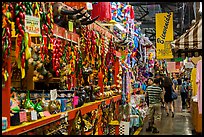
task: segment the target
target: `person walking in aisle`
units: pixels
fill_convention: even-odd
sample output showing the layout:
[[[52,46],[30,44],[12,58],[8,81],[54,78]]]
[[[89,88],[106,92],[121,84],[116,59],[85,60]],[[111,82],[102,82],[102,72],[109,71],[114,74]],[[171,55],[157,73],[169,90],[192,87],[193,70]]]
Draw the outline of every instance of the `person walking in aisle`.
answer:
[[[154,79],[154,83],[152,78],[147,79],[150,80],[151,80],[153,84],[147,87],[146,92],[148,93],[149,99],[148,121],[149,119],[148,124],[149,124],[147,129],[146,127],[146,129],[147,133],[152,131],[152,133],[159,133],[159,131],[156,127],[154,122],[155,120],[154,116],[158,117],[157,118],[157,119],[161,119],[161,108],[160,103],[162,90],[159,86],[159,81],[160,83],[159,79]]]
[[[183,111],[186,107],[187,91],[187,78],[184,78],[184,80],[182,84],[181,93],[182,109]]]
[[[174,117],[174,109],[172,95],[172,88],[175,92],[174,86],[175,87],[173,83],[170,78],[171,77],[166,77],[168,76],[164,77],[164,90],[165,88],[164,98],[166,111],[166,115],[169,116],[169,108],[168,104],[170,103],[170,107],[172,112],[172,117]]]
[[[178,95],[180,95],[182,84],[182,80],[180,76],[179,75],[177,80],[178,86]]]
[[[178,83],[177,80],[177,76],[175,74],[173,77],[172,83],[173,81],[173,87],[175,90],[176,91]]]
[[[187,108],[190,108],[190,103],[191,101],[190,100],[192,96],[192,88],[191,83],[189,77],[187,80],[187,95],[186,104]]]
[[[162,102],[161,107],[164,108],[165,108],[164,103],[165,103],[164,100],[164,93],[163,95],[164,91],[163,82],[163,78],[164,74],[160,73],[156,73],[155,76],[158,80],[159,78],[159,88],[160,86],[163,91],[161,95],[161,104]]]

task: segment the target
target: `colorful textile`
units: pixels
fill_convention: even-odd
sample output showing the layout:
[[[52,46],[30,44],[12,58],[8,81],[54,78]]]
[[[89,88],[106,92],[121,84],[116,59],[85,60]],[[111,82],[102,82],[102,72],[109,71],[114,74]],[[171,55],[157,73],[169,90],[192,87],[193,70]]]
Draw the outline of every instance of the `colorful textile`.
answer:
[[[195,68],[193,68],[191,72],[191,78],[192,92],[192,96],[195,96],[197,93],[197,89],[198,87],[196,83],[196,73],[197,69]]]
[[[110,21],[112,19],[111,12],[111,3],[109,2],[98,2],[97,4],[93,4],[93,10],[91,12],[91,17],[94,18],[97,16],[99,16],[98,20],[102,21],[102,22],[106,21]]]
[[[196,82],[198,85],[197,95],[198,97],[198,108],[199,114],[202,114],[202,60],[200,60],[199,62],[198,60],[197,67],[196,78]]]

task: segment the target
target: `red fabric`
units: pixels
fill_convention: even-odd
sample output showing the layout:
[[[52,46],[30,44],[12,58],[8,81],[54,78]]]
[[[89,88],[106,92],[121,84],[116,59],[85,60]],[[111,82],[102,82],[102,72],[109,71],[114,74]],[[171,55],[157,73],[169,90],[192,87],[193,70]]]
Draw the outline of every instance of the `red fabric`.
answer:
[[[176,69],[180,69],[180,62],[176,62]]]
[[[86,8],[86,2],[64,2],[67,6],[74,7],[78,9],[83,8],[81,7],[85,7],[86,10],[87,6]]]
[[[109,2],[98,2],[97,4],[93,4],[93,10],[91,11],[91,15],[92,19],[96,17],[97,16],[101,16],[97,19],[100,21],[110,21],[112,19],[111,12],[111,3]]]
[[[133,6],[131,6],[130,13],[131,20],[132,19],[134,19],[134,11]]]

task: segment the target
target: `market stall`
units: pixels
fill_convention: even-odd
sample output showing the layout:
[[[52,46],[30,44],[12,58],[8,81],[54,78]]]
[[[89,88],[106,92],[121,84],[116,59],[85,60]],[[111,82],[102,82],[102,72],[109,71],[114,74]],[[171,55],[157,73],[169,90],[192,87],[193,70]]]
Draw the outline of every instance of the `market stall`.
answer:
[[[202,18],[196,22],[193,26],[177,39],[172,42],[171,44],[173,48],[175,51],[175,52],[179,50],[179,49],[183,49],[187,50],[191,52],[193,50],[195,50],[197,52],[202,49]],[[185,55],[192,58],[193,54],[191,55]],[[199,52],[199,54],[203,54],[201,53]]]
[[[91,17],[88,12],[87,3],[76,4],[67,2],[4,2],[2,7],[3,13],[2,26],[3,30],[2,35],[3,62],[2,71],[2,108],[2,135],[107,135],[112,134],[116,135],[129,134],[128,130],[131,129],[131,135],[134,131],[134,127],[141,127],[143,119],[145,118],[147,109],[144,99],[145,86],[146,80],[150,75],[147,61],[143,57],[144,45],[152,45],[150,41],[146,44],[141,34],[139,26],[134,27],[134,25],[131,5],[125,5],[124,9],[120,8],[128,22],[122,22],[123,26],[126,30],[126,35],[111,30],[101,25],[99,14],[96,8],[104,3],[95,3],[93,7],[96,17]],[[108,22],[112,19],[112,14],[103,16]],[[109,8],[111,13],[111,3],[107,2]],[[131,99],[138,103],[131,103]],[[154,60],[151,56],[148,60]],[[126,125],[126,129],[120,128]],[[116,10],[112,9],[113,13]],[[147,55],[145,50],[145,56]]]

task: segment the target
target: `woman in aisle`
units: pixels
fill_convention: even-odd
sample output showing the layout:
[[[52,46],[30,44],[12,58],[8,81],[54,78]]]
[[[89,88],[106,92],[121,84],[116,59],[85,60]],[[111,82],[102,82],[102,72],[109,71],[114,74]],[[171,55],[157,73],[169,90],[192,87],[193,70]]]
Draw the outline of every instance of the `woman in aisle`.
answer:
[[[165,105],[167,116],[169,116],[169,109],[168,104],[170,104],[170,106],[172,113],[172,117],[174,117],[174,109],[172,95],[172,89],[175,90],[174,87],[175,87],[170,78],[171,77],[164,77],[164,87],[165,91],[164,96]]]

